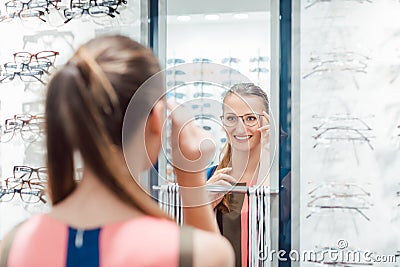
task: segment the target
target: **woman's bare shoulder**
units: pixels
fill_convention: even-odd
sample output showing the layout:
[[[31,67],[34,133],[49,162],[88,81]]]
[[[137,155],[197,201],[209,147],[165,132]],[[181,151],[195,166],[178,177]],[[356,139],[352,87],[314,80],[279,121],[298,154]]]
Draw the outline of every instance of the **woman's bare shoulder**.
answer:
[[[193,267],[203,267],[212,266],[227,267],[234,266],[235,264],[234,250],[228,240],[224,237],[222,235],[197,229],[194,230],[193,239],[194,250],[193,257]]]

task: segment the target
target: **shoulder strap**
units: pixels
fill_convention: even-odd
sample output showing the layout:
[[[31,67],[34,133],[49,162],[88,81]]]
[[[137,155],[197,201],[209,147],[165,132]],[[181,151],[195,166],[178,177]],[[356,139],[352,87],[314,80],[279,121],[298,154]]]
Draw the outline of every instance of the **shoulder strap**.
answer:
[[[211,177],[214,173],[216,170],[218,166],[219,165],[214,165],[210,167],[209,167],[206,172],[206,176],[207,180],[211,178]]]
[[[16,235],[18,230],[25,220],[24,220],[12,228],[8,234],[7,234],[5,239],[2,240],[2,250],[0,254],[1,255],[0,262],[0,267],[7,267],[8,265],[8,259],[12,244]]]
[[[192,267],[193,265],[193,228],[189,226],[184,225],[180,228],[179,247],[179,267]]]

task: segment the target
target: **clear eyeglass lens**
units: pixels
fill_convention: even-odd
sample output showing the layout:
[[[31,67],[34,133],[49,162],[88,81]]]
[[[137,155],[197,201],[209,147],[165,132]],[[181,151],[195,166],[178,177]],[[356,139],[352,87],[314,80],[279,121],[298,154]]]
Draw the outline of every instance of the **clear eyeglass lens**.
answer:
[[[16,53],[14,58],[16,63],[29,63],[31,60],[31,54],[26,52],[18,52],[20,53]]]
[[[22,9],[23,5],[23,3],[18,1],[10,1],[6,3],[5,4],[7,12],[11,13],[14,12],[18,12]]]
[[[248,115],[243,117],[245,124],[249,126],[253,126],[257,124],[258,122],[258,116],[256,115]]]
[[[53,64],[50,61],[41,59],[40,61],[36,62],[31,62],[28,66],[29,70],[34,71],[47,71],[50,67]]]
[[[28,71],[20,73],[20,77],[23,82],[35,82],[40,81],[41,76],[43,73],[43,71],[41,70],[28,70]]]
[[[5,72],[7,73],[3,73],[1,79],[1,83],[5,83],[13,81],[13,80],[15,76],[15,74],[13,73]]]
[[[0,202],[7,202],[12,200],[13,198],[15,193],[14,189],[9,189],[5,187],[1,187],[0,190]]]
[[[38,172],[38,176],[41,181],[46,181],[48,180],[48,176],[47,169],[45,168],[39,168]]]
[[[33,142],[39,137],[41,130],[39,126],[37,125],[25,124],[21,129],[20,133],[23,140],[29,142]]]
[[[109,14],[109,8],[104,6],[93,6],[89,8],[89,14],[94,17],[98,17],[105,16]]]
[[[232,126],[236,125],[238,118],[239,117],[232,115],[228,115],[230,116],[225,116],[224,119],[224,124],[228,126]]]
[[[38,189],[22,188],[20,194],[21,192],[21,199],[26,203],[36,203],[40,201],[41,191],[42,190]]]
[[[57,52],[49,51],[44,51],[37,53],[36,58],[38,61],[41,60],[46,60],[52,63],[54,63],[56,55],[58,54]]]
[[[7,119],[9,120],[6,120],[5,126],[5,130],[14,130],[22,125],[20,124],[22,123],[19,123],[16,121],[12,119]]]
[[[256,125],[259,121],[259,117],[255,114],[244,115],[243,118],[244,124],[248,126],[252,126]],[[224,125],[229,126],[235,126],[237,123],[239,119],[239,117],[235,115],[226,115],[228,116],[224,116],[223,119]]]
[[[18,69],[18,64],[13,63],[9,62],[4,64],[4,68],[6,72],[16,72],[14,71]]]
[[[1,128],[0,141],[1,143],[5,143],[10,141],[14,135],[15,131],[13,130],[16,128],[6,129],[2,127]]]
[[[83,10],[80,8],[73,8],[71,9],[65,9],[64,12],[64,16],[68,19],[78,18],[82,16]]]
[[[16,116],[15,114],[15,119],[20,120],[25,122],[30,120],[32,119],[32,115],[28,114],[17,114]]]
[[[25,166],[15,166],[14,169],[14,177],[18,179],[28,180],[30,178],[32,170],[32,168]]]
[[[31,0],[33,1],[29,2],[29,7],[32,8],[47,7],[48,3],[48,1],[46,0]]]
[[[41,16],[42,15],[40,11],[31,9],[25,9],[20,12],[19,15],[22,20],[29,20],[33,18],[37,18]]]

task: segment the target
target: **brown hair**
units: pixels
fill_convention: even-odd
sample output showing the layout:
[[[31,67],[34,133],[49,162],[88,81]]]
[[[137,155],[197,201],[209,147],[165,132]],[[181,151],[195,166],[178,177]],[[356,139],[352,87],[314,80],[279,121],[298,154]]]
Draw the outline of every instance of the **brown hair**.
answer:
[[[110,190],[122,200],[149,215],[165,217],[158,207],[136,183],[130,174],[123,157],[122,148],[122,126],[124,116],[131,98],[140,86],[149,78],[161,70],[158,62],[151,50],[127,37],[116,35],[98,37],[82,45],[62,68],[58,70],[49,83],[46,101],[47,162],[49,177],[49,193],[53,204],[57,204],[68,196],[76,188],[76,182],[74,178],[74,151],[79,152],[86,167],[92,170],[96,177]],[[143,98],[143,107],[151,110],[153,103],[150,99]],[[135,125],[146,118],[137,115],[132,117],[136,120],[131,123]],[[134,129],[130,129],[129,135],[134,134]]]
[[[252,83],[240,83],[234,85],[224,94],[223,99],[223,103],[228,96],[234,94],[241,96],[253,96],[260,97],[263,101],[264,106],[266,111],[269,115],[269,100],[267,94],[258,86]],[[231,159],[232,153],[232,149],[231,145],[227,142],[223,148],[220,155],[220,161],[216,169],[217,170],[230,166]],[[225,194],[222,200],[215,208],[219,210],[223,213],[226,213],[230,211],[229,204],[230,194]]]

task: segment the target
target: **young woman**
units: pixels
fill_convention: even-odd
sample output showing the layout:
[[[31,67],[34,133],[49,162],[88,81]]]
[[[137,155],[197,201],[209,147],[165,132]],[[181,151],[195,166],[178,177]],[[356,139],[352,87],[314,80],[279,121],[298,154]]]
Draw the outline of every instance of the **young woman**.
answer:
[[[223,113],[221,119],[227,135],[227,142],[221,153],[221,159],[218,165],[209,168],[207,175],[208,179],[207,184],[227,186],[238,185],[244,185],[248,186],[257,184],[269,186],[269,128],[269,101],[265,92],[259,87],[251,83],[242,83],[235,85],[227,91],[223,99]],[[247,256],[246,237],[247,229],[246,225],[247,221],[247,209],[248,205],[246,201],[245,194],[239,193],[227,193],[222,196],[218,193],[214,203],[219,227],[222,234],[229,239],[234,248],[236,257],[236,266],[247,266]]]
[[[234,259],[233,251],[228,241],[219,234],[214,220],[211,205],[187,209],[186,222],[200,228],[180,228],[159,209],[157,204],[146,194],[134,180],[140,173],[149,168],[156,162],[160,150],[165,100],[157,98],[163,94],[163,89],[158,82],[143,90],[139,87],[160,70],[158,61],[149,49],[126,37],[116,35],[98,37],[81,46],[67,63],[53,77],[49,84],[46,102],[48,186],[49,195],[53,205],[50,213],[35,215],[6,236],[1,245],[0,265],[13,267],[20,266],[210,266],[232,266]],[[206,134],[193,124],[187,124],[179,112],[172,116],[172,137],[176,141],[173,150],[180,146],[181,154],[187,158],[196,158],[200,153],[198,143]],[[204,184],[205,176],[200,172],[190,172],[182,168],[176,168],[177,182],[186,187],[196,187]],[[74,180],[75,154],[79,154],[84,164],[83,178],[79,183]],[[133,95],[136,99],[133,113],[127,114],[128,106]],[[199,191],[196,197],[207,199],[206,192]],[[130,153],[129,162],[123,157],[125,150]],[[174,135],[181,129],[179,138]],[[124,115],[130,118],[124,121]]]

